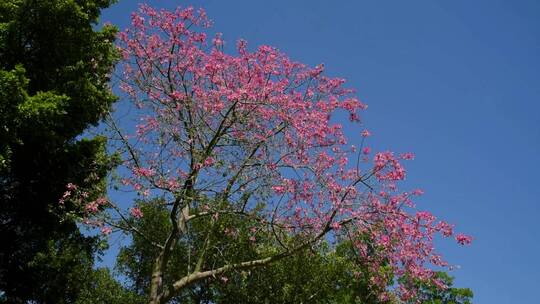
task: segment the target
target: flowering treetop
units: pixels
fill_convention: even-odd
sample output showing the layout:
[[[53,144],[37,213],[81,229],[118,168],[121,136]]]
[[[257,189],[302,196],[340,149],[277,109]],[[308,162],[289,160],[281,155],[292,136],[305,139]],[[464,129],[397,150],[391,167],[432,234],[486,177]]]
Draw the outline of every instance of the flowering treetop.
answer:
[[[154,9],[143,4],[138,13],[132,13],[132,26],[119,35],[119,49],[124,61],[121,89],[126,93],[133,107],[130,117],[138,119],[136,126],[111,122],[123,165],[119,172],[123,188],[133,190],[148,198],[159,197],[169,206],[172,228],[166,241],[160,244],[145,235],[161,252],[155,264],[151,293],[153,303],[162,303],[183,288],[200,280],[238,269],[260,266],[299,251],[326,237],[337,239],[354,235],[363,237],[351,238],[361,259],[376,271],[383,263],[392,269],[393,277],[405,277],[397,291],[404,299],[415,294],[408,283],[412,279],[430,279],[434,274],[429,265],[448,266],[434,250],[433,239],[437,233],[447,237],[453,236],[453,226],[424,211],[416,212],[412,199],[423,191],[398,192],[397,183],[405,178],[406,173],[401,161],[414,158],[410,153],[379,152],[370,157],[371,150],[367,147],[358,151],[348,144],[341,125],[331,119],[339,112],[347,113],[351,122],[360,125],[359,112],[367,108],[344,84],[344,79],[325,76],[322,64],[313,68],[292,60],[271,46],[262,46],[251,52],[244,40],[239,40],[234,54],[225,53],[221,33],[209,41],[204,30],[211,25],[204,11],[190,8],[171,11]],[[180,278],[171,286],[163,286],[160,279],[166,271],[167,257],[172,247],[188,233],[190,223],[206,217],[218,218],[221,213],[253,219],[250,240],[256,246],[258,232],[272,236],[281,251],[255,260],[215,265],[206,269],[194,267],[194,272]],[[127,219],[144,217],[143,213],[134,205],[127,210],[103,198],[85,199],[82,191],[72,184],[66,197],[84,203],[88,223],[101,226],[107,234],[113,228],[134,229]],[[389,277],[373,277],[373,284],[389,285]],[[461,245],[470,243],[470,237],[459,234],[455,238]],[[371,132],[359,130],[365,139]],[[223,234],[229,233],[235,227],[228,227]]]

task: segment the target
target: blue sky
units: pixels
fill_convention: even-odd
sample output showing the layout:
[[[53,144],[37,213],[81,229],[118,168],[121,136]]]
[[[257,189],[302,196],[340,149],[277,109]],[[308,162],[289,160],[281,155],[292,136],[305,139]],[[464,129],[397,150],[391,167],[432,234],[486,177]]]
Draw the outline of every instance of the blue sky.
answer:
[[[475,293],[474,303],[487,304],[512,303],[538,303],[537,288],[540,271],[540,227],[539,223],[540,171],[540,2],[532,0],[510,1],[493,0],[333,1],[148,1],[152,6],[173,8],[177,5],[203,7],[214,22],[214,30],[224,33],[224,38],[232,46],[238,38],[245,38],[251,46],[267,44],[277,47],[294,59],[312,65],[324,63],[329,75],[343,77],[369,107],[362,117],[374,136],[369,139],[376,150],[414,151],[417,159],[408,165],[408,184],[423,188],[427,193],[418,203],[419,209],[427,209],[457,225],[457,230],[472,234],[476,240],[472,246],[464,248],[449,242],[441,242],[439,247],[450,262],[462,266],[450,274],[456,276],[456,285],[472,288]],[[104,13],[101,19],[124,27],[128,24],[129,13],[137,8],[137,1],[122,0]]]

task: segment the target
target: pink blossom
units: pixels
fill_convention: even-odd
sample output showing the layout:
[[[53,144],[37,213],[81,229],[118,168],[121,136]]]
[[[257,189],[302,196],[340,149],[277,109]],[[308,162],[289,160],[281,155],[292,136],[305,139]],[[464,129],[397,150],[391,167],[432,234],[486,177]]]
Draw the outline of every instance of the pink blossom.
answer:
[[[280,185],[274,185],[276,186],[272,186],[272,190],[273,189],[275,193],[280,194],[286,193],[285,192],[286,188],[284,186]]]
[[[108,235],[112,233],[112,228],[108,226],[102,226],[100,230],[103,235]]]
[[[413,153],[408,152],[406,153],[402,153],[400,156],[401,159],[406,160],[413,160],[415,156]]]
[[[392,181],[403,180],[405,177],[405,171],[399,161],[397,160],[392,152],[387,151],[377,153],[374,158],[374,169],[375,175],[379,180],[384,181]]]
[[[133,171],[136,176],[149,177],[151,177],[155,175],[155,171],[153,169],[147,168],[134,168]]]
[[[130,209],[130,213],[134,218],[139,219],[143,217],[143,212],[139,209],[141,208],[135,207],[134,207]]]
[[[64,200],[70,197],[72,193],[70,192],[72,191],[67,190],[69,191],[65,191],[62,196],[62,200]]]
[[[97,204],[100,205],[104,206],[102,205],[107,205],[109,203],[107,199],[108,198],[102,197],[100,197],[95,200],[96,205]]]
[[[213,45],[217,48],[222,47],[224,43],[222,39],[222,33],[216,33],[214,38],[212,40]]]
[[[438,289],[443,290],[447,289],[448,287],[445,283],[438,279],[433,279],[432,282]]]
[[[457,234],[455,237],[456,241],[460,244],[463,245],[467,245],[471,244],[472,240],[472,237],[462,234]]]
[[[330,226],[331,228],[335,230],[339,230],[341,228],[341,224],[338,222],[333,222]]]
[[[98,210],[99,205],[98,205],[96,201],[93,201],[85,205],[85,211],[91,213],[96,213]]]
[[[425,192],[421,189],[416,189],[412,191],[412,194],[418,196],[425,194],[423,193]]]
[[[444,221],[439,221],[439,223],[435,226],[435,230],[436,229],[442,233],[444,237],[451,237],[449,236],[453,235],[453,226],[449,224]]]
[[[210,157],[208,157],[204,162],[204,166],[207,167],[212,166],[215,162],[214,158]]]

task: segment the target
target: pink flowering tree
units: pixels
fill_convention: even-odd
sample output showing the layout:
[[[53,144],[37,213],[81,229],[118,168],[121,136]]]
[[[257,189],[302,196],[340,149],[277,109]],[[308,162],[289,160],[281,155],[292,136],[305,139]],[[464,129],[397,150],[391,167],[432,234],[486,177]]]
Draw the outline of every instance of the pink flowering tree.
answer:
[[[413,198],[423,192],[419,190],[400,192],[397,185],[407,175],[401,161],[412,159],[414,155],[383,152],[372,154],[368,147],[356,148],[348,144],[341,125],[332,118],[346,113],[351,123],[359,126],[357,135],[366,138],[371,134],[361,126],[359,113],[368,107],[354,96],[352,90],[345,88],[343,79],[325,76],[322,64],[313,68],[291,60],[284,54],[269,46],[261,46],[250,52],[244,40],[239,40],[234,54],[225,53],[221,34],[209,39],[204,31],[211,25],[203,10],[184,9],[158,11],[142,5],[140,11],[132,14],[132,26],[119,35],[119,48],[124,60],[121,88],[129,100],[129,121],[111,121],[112,137],[122,161],[117,173],[120,177],[120,190],[133,191],[149,201],[158,198],[169,210],[171,227],[164,242],[149,235],[140,235],[159,251],[154,263],[150,291],[150,303],[164,303],[199,281],[223,278],[227,273],[263,266],[296,253],[326,239],[350,238],[362,260],[375,272],[383,264],[391,268],[393,280],[403,282],[392,290],[404,298],[414,296],[414,290],[406,280],[431,280],[434,273],[429,267],[448,265],[433,249],[434,236],[455,237],[460,244],[469,244],[470,236],[454,235],[452,226],[425,211],[415,212]],[[168,273],[168,261],[175,246],[189,235],[189,227],[202,219],[216,219],[225,215],[250,224],[249,244],[256,248],[260,239],[271,240],[278,249],[251,260],[205,264],[205,249],[193,248],[194,264],[189,273]],[[71,199],[82,205],[86,214],[85,223],[99,227],[105,235],[118,229],[141,234],[129,220],[146,216],[135,204],[126,206],[105,198],[87,198],[83,189],[71,185],[63,200]],[[382,286],[395,285],[386,277],[372,278],[372,283]],[[234,235],[236,227],[224,227],[223,238]],[[172,284],[163,284],[165,275],[175,277]]]

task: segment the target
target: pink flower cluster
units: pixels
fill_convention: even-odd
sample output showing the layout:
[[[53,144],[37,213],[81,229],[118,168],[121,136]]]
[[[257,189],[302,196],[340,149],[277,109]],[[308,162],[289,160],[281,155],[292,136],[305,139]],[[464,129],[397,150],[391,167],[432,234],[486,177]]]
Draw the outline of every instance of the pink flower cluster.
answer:
[[[457,234],[455,237],[457,242],[462,245],[467,245],[471,244],[472,240],[472,237],[462,234]]]
[[[135,207],[134,207],[130,209],[130,213],[134,218],[139,219],[143,217],[143,212],[139,209],[141,208]]]
[[[392,152],[386,151],[388,152],[381,152],[376,154],[374,158],[374,168],[375,176],[380,180],[394,181],[403,180],[405,177],[405,170],[399,161]]]

